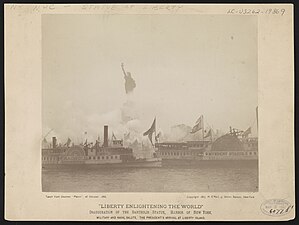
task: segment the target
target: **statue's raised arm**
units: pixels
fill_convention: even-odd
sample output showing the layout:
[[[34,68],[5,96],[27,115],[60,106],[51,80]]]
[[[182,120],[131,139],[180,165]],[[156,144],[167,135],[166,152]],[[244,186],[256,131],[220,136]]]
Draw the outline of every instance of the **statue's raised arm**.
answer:
[[[124,68],[124,64],[122,63],[121,62],[121,67],[124,74],[125,83],[125,87],[126,93],[132,92],[133,90],[136,86],[135,80],[132,77],[130,72],[126,72]]]
[[[125,75],[127,75],[125,70],[124,67],[124,63],[121,63],[121,67],[125,77],[127,76]]]

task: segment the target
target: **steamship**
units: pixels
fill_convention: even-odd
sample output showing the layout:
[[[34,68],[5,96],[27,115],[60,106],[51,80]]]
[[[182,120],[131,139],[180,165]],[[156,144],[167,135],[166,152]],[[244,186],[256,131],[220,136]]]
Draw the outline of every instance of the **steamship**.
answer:
[[[164,164],[179,164],[184,163],[188,165],[192,163],[198,164],[198,160],[202,163],[206,161],[210,163],[213,161],[217,163],[226,161],[230,163],[240,161],[253,163],[257,164],[258,158],[258,137],[253,137],[249,138],[248,136],[251,132],[251,126],[246,131],[242,131],[230,127],[230,131],[226,134],[218,138],[214,141],[212,141],[212,128],[205,136],[204,132],[203,117],[202,115],[196,122],[196,124],[190,133],[195,133],[200,130],[203,132],[202,135],[203,139],[201,140],[181,142],[169,142],[155,143],[157,155],[162,158]],[[208,141],[206,137],[211,137]]]
[[[233,134],[229,133],[220,137],[213,142],[209,140],[190,141],[182,142],[166,142],[156,143],[155,146],[157,149],[157,155],[162,158],[163,162],[172,161],[180,161],[184,160],[186,164],[192,161],[233,161],[246,160],[253,161],[257,161],[258,157],[258,138],[239,138]]]
[[[57,146],[57,141],[56,136],[52,138],[52,148],[42,148],[42,168],[65,167],[72,165],[83,166],[102,166],[125,167],[159,167],[162,165],[160,157],[159,159],[154,152],[153,157],[149,158],[142,158],[138,159],[134,156],[132,148],[124,147],[123,144],[123,140],[112,140],[112,143],[109,147],[108,140],[108,126],[104,126],[104,142],[102,146],[100,146],[98,140],[92,147],[79,145],[74,145],[70,147],[62,146]]]

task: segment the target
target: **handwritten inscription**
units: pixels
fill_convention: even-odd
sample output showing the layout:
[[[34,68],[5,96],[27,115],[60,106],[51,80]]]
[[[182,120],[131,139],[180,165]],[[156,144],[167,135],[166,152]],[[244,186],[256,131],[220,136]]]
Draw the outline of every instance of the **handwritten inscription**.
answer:
[[[171,13],[175,13],[179,10],[185,6],[181,5],[142,5],[144,6],[138,5],[110,5],[95,4],[73,5],[64,5],[48,4],[40,5],[42,4],[38,4],[36,5],[11,5],[10,8],[12,10],[26,10],[32,12],[36,12],[51,11],[61,9],[71,8],[78,9],[78,8],[84,11],[94,11],[111,12],[115,12],[119,10],[131,10],[136,8],[136,9],[144,11],[150,10],[157,11],[166,11]]]
[[[95,4],[73,5],[65,5],[47,4],[43,5],[40,4],[36,5],[11,5],[10,8],[12,10],[20,10],[24,9],[29,10],[32,12],[36,12],[51,11],[58,9],[73,8],[80,9],[84,11],[94,11],[111,12],[116,12],[120,10],[130,10],[134,9],[144,11],[163,11],[171,13],[176,13],[185,6],[181,5],[135,5],[131,4],[125,5],[115,5],[111,4],[109,5]],[[267,8],[263,9],[255,8],[251,9],[247,8],[232,8],[226,11],[227,14],[236,15],[278,15],[283,16],[286,12],[286,8]]]
[[[248,15],[279,15],[283,16],[284,15],[286,10],[283,8],[276,8],[260,9],[253,9],[239,8],[241,9],[236,8],[232,8],[227,11],[227,14],[231,14]]]
[[[156,11],[165,10],[171,12],[176,12],[184,6],[180,5],[151,5],[153,6],[147,5],[142,6],[130,5],[94,5],[86,4],[88,5],[84,5],[80,8],[83,10],[95,10],[114,11],[124,9],[132,9],[136,8],[144,10],[152,10]]]
[[[290,212],[294,207],[294,205],[292,205],[287,201],[283,199],[272,199],[264,202],[261,206],[261,211],[265,214],[271,216],[282,216]]]

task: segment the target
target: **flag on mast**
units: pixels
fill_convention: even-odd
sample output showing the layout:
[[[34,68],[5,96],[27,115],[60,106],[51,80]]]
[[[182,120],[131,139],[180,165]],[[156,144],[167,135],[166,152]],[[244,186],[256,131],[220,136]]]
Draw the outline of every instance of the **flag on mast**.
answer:
[[[212,135],[212,132],[210,128],[209,130],[205,136],[203,137],[206,138]]]
[[[201,115],[197,120],[195,126],[193,127],[191,133],[190,131],[191,134],[195,133],[200,130],[203,129],[203,115]]]
[[[160,138],[161,134],[161,132],[159,132],[155,137],[155,141],[158,142]]]
[[[48,143],[46,138],[44,138],[43,141],[44,144],[47,144]]]
[[[244,137],[248,137],[249,134],[251,134],[251,127],[250,127],[245,131],[243,132],[242,136]]]
[[[203,119],[203,115],[202,115],[197,119],[196,124],[201,123]]]
[[[83,145],[86,146],[88,145],[88,140],[86,139]]]
[[[155,118],[151,126],[147,131],[143,133],[143,136],[148,136],[149,139],[152,145],[153,145],[152,138],[153,133],[156,131],[156,118]]]
[[[71,139],[69,138],[68,137],[67,141],[64,146],[70,147],[69,146],[71,143]]]

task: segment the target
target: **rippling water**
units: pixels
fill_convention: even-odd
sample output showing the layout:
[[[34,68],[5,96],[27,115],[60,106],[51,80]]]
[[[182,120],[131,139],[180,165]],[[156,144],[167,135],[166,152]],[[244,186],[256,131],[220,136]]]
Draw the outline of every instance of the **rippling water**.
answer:
[[[226,162],[214,163],[206,162],[200,165],[195,166],[191,165],[164,165],[160,168],[105,168],[101,167],[97,168],[75,168],[73,167],[61,169],[43,169],[42,174],[42,183],[43,191],[48,192],[254,192],[258,191],[258,168],[257,163],[243,161],[242,163],[234,163]]]

